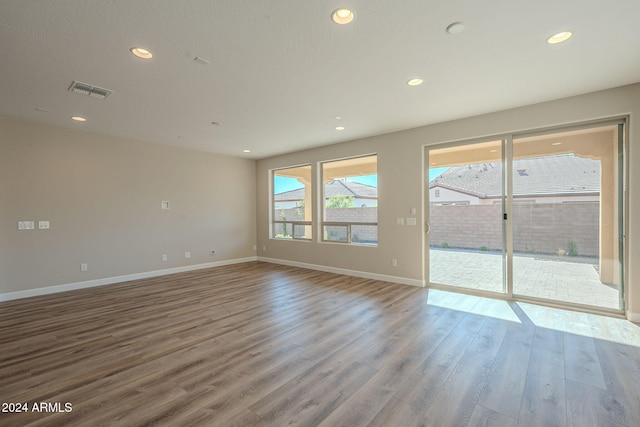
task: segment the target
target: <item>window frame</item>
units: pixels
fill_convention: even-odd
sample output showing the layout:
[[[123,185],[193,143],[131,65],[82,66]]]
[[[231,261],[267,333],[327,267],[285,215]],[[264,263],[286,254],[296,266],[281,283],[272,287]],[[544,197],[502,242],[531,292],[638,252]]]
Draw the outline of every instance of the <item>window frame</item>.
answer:
[[[312,206],[307,207],[305,202],[304,210],[313,213],[313,199],[311,195],[313,184],[313,169],[311,163],[302,163],[302,164],[269,169],[270,179],[270,211],[269,215],[270,219],[269,234],[270,239],[282,241],[313,241],[314,225],[313,217],[311,215],[311,220],[288,220],[278,219],[275,217],[276,207],[275,179],[279,171],[290,170],[300,168],[309,168],[309,185],[303,187],[305,190],[305,197],[302,201],[309,200]],[[277,237],[276,231],[276,227],[286,225],[290,224],[292,228],[290,237]],[[308,238],[306,233],[301,234],[305,237],[297,237],[295,230],[298,227],[309,227],[309,233]],[[306,193],[308,189],[308,196]]]
[[[326,205],[327,199],[325,179],[325,165],[333,163],[370,157],[375,157],[375,172],[376,178],[378,175],[378,153],[368,153],[360,155],[322,161],[318,162],[318,184],[321,188],[319,190],[319,201],[318,206],[319,212],[318,231],[319,241],[322,243],[329,243],[355,245],[366,247],[375,247],[379,246],[378,231],[379,224],[377,220],[378,206],[379,197],[376,195],[376,222],[348,221],[326,221]],[[375,243],[362,243],[358,241],[353,241],[352,230],[352,226],[370,226],[376,228],[376,239]],[[326,227],[346,227],[346,240],[335,240],[327,238]],[[355,174],[348,177],[360,176]],[[369,176],[374,174],[365,174]],[[376,184],[376,190],[379,185]]]

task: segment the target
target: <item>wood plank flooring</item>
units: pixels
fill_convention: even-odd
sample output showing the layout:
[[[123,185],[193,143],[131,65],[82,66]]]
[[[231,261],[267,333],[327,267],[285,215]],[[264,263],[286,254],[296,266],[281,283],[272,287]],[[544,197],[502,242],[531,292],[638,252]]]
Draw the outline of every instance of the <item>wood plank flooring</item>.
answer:
[[[28,404],[29,412],[17,413],[0,412],[0,426],[126,426],[149,425],[184,426],[522,426],[640,426],[640,327],[626,321],[523,304],[512,303],[271,264],[253,262],[9,302],[0,303],[0,402]],[[45,412],[32,411],[41,402],[51,403]],[[64,412],[65,403],[71,403],[71,412]]]

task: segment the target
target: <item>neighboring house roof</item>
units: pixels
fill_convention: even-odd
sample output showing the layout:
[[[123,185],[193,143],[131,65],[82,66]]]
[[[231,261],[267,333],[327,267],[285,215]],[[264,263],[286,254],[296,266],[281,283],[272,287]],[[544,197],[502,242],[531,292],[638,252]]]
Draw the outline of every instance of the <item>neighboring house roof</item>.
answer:
[[[600,161],[578,157],[572,154],[513,160],[513,184],[514,196],[524,196],[598,194],[600,186]],[[430,182],[429,188],[440,187],[476,196],[480,198],[492,198],[501,196],[502,188],[502,173],[500,163],[494,162],[461,166],[451,167]]]
[[[372,186],[356,182],[344,180],[331,180],[325,187],[325,197],[328,198],[339,196],[355,197],[361,199],[377,199],[377,187]],[[304,199],[304,188],[299,189],[274,194],[275,201],[299,200]]]

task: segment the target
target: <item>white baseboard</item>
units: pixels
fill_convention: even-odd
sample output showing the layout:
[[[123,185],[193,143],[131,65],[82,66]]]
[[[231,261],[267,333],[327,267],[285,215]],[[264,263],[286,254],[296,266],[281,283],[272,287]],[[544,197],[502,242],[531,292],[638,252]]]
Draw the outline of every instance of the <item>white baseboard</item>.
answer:
[[[87,288],[107,285],[129,281],[154,277],[177,273],[254,261],[259,261],[334,273],[413,286],[420,287],[425,287],[425,280],[411,279],[402,277],[385,275],[360,271],[313,264],[272,258],[254,256],[249,257],[178,267],[166,269],[132,274],[59,285],[0,294],[0,302],[32,297]],[[627,320],[640,324],[640,314],[627,310],[626,315]]]
[[[425,280],[411,279],[402,277],[385,275],[347,269],[333,267],[299,262],[286,260],[263,257],[258,256],[258,261],[297,267],[345,275],[370,279],[419,287],[425,287]]]
[[[255,256],[251,257],[226,260],[159,270],[105,278],[67,284],[56,285],[47,287],[0,294],[0,302],[68,291],[106,285],[124,282],[134,280],[160,276],[170,274],[197,270],[247,262],[256,261],[258,257]]]

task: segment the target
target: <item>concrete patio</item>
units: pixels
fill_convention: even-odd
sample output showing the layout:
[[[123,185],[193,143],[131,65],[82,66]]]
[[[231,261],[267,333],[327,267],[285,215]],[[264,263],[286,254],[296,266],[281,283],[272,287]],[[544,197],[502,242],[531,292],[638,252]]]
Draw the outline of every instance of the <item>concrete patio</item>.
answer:
[[[514,294],[600,307],[610,309],[619,309],[619,294],[616,288],[601,283],[595,265],[587,260],[566,257],[562,259],[545,258],[526,255],[520,256],[513,255]],[[430,282],[434,283],[501,293],[503,292],[502,273],[502,258],[501,253],[430,248]]]

